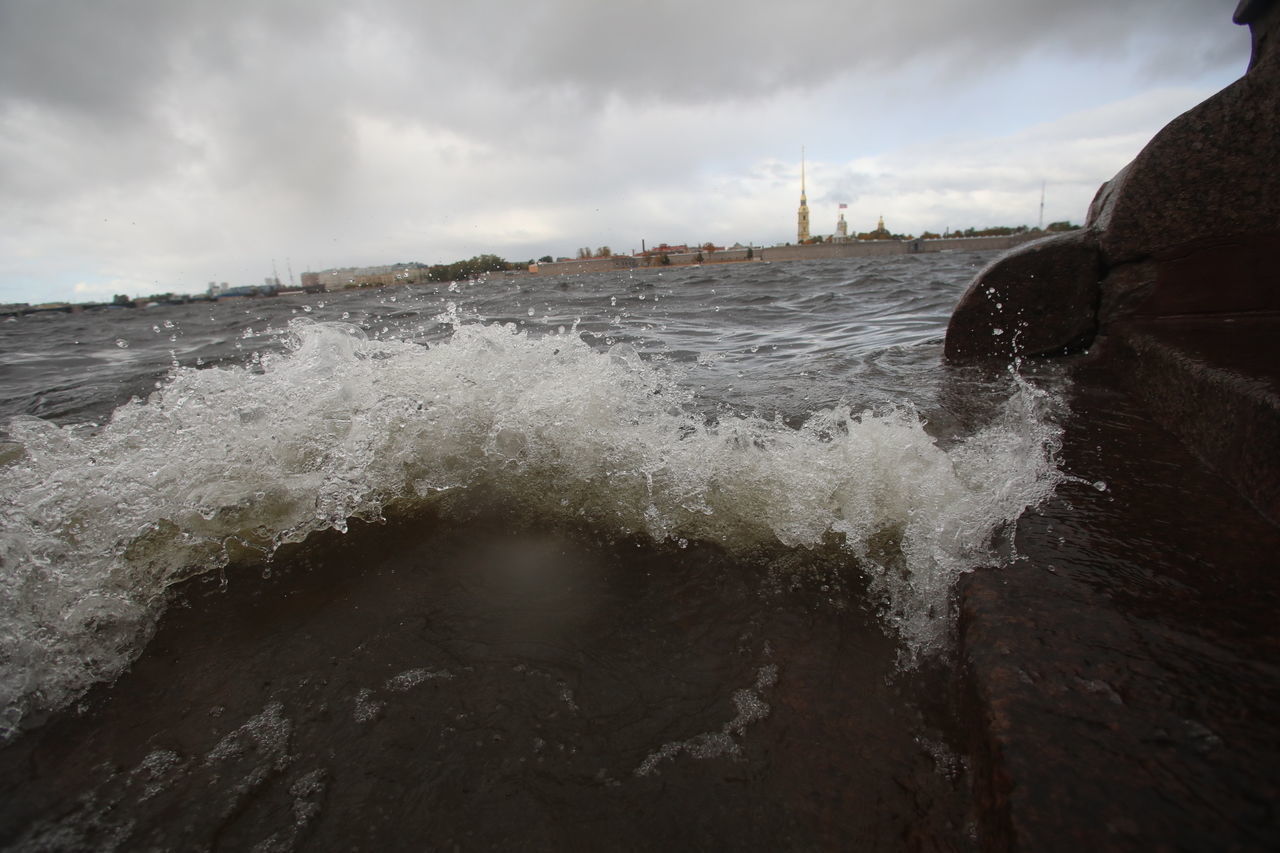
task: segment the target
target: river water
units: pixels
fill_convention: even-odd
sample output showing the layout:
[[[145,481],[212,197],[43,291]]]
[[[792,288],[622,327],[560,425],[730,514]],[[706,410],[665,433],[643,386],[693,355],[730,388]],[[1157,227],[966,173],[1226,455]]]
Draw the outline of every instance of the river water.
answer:
[[[555,277],[499,276],[473,282],[15,318],[0,324],[0,513],[0,731],[0,843],[16,849],[577,849],[736,848],[969,849],[974,843],[953,695],[953,585],[962,572],[1011,560],[1010,523],[1058,486],[1060,378],[944,366],[940,343],[952,307],[989,252],[872,259],[738,264]]]

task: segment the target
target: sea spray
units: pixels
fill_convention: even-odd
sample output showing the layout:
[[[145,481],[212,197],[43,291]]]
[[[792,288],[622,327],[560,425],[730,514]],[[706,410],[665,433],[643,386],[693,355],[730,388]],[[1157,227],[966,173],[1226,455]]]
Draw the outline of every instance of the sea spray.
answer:
[[[571,329],[538,337],[509,324],[459,323],[450,338],[428,346],[393,340],[370,340],[352,324],[294,321],[286,353],[267,353],[245,367],[175,368],[151,398],[125,404],[103,425],[58,426],[33,418],[14,419],[8,430],[17,447],[0,470],[2,588],[0,592],[0,699],[4,730],[11,735],[32,715],[66,705],[95,682],[114,678],[144,646],[171,585],[194,574],[216,571],[241,554],[262,555],[323,528],[343,529],[352,518],[375,519],[391,504],[458,496],[495,502],[530,522],[590,524],[607,535],[645,534],[659,540],[709,540],[744,553],[762,543],[809,549],[836,537],[866,574],[909,658],[939,647],[946,634],[950,590],[957,574],[1000,557],[995,538],[1022,510],[1049,495],[1059,477],[1055,464],[1057,437],[1043,393],[1019,381],[1002,414],[980,431],[942,450],[912,406],[901,404],[859,412],[843,404],[814,411],[797,430],[774,419],[722,410],[710,416],[676,370],[654,368],[626,342],[600,352]]]

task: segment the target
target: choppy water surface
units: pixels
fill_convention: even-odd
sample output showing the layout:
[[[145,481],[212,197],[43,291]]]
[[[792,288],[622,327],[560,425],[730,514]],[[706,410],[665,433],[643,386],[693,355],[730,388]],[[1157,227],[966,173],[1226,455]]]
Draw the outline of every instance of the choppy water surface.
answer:
[[[987,256],[962,254],[853,261],[734,265],[565,277],[497,277],[483,282],[16,319],[0,328],[3,518],[3,773],[16,798],[0,809],[0,841],[34,849],[158,846],[375,847],[409,838],[472,847],[840,845],[890,849],[931,837],[966,845],[963,764],[953,748],[946,698],[951,589],[959,573],[1009,558],[1005,527],[1058,483],[1053,393],[1017,377],[947,370],[940,362],[942,330],[961,289]]]

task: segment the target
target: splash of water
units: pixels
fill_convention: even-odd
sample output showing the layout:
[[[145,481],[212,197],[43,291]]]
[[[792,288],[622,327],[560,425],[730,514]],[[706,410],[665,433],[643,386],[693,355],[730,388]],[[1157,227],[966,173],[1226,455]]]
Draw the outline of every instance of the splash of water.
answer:
[[[16,444],[1,468],[0,729],[12,734],[32,712],[62,707],[97,681],[113,679],[147,642],[169,586],[194,574],[218,570],[245,553],[264,555],[322,528],[344,530],[350,518],[375,519],[392,503],[478,493],[534,520],[593,524],[604,530],[674,540],[702,539],[745,550],[765,542],[803,549],[837,538],[867,573],[910,657],[934,649],[944,640],[949,592],[958,574],[998,558],[993,536],[1055,487],[1058,432],[1046,415],[1046,396],[1023,383],[995,422],[948,451],[940,448],[908,405],[855,413],[847,405],[816,411],[799,430],[770,419],[726,413],[708,420],[677,376],[646,365],[628,343],[595,352],[571,330],[543,337],[521,334],[513,325],[458,324],[451,339],[430,348],[408,342],[370,340],[354,325],[294,321],[289,348],[243,368],[175,368],[158,392],[120,407],[105,426],[58,426],[33,418],[14,419],[9,430]]]

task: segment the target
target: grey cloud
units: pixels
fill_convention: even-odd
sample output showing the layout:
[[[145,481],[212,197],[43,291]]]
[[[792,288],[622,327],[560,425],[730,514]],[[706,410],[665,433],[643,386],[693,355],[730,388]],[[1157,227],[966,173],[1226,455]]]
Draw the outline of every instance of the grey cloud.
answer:
[[[185,61],[188,73],[226,75],[251,88],[263,71],[243,59],[268,52],[280,66],[344,68],[348,90],[377,101],[400,67],[417,71],[417,100],[450,102],[481,80],[498,80],[513,98],[491,108],[499,110],[544,92],[560,99],[573,92],[591,107],[610,94],[629,99],[747,99],[792,88],[820,85],[838,74],[877,71],[926,60],[939,64],[942,83],[975,67],[1008,62],[1028,52],[1051,50],[1094,56],[1123,56],[1139,38],[1154,43],[1196,44],[1194,64],[1234,60],[1228,6],[1195,0],[1100,0],[1008,2],[1004,0],[922,0],[901,4],[793,0],[788,4],[740,2],[597,2],[593,0],[458,3],[376,0],[357,6],[333,2],[154,2],[81,3],[8,0],[0,20],[0,99],[23,98],[83,112],[138,117]]]
[[[786,5],[738,2],[621,4],[565,1],[558,3],[530,3],[509,14],[510,32],[494,46],[491,62],[519,88],[553,85],[571,86],[590,97],[612,92],[629,99],[668,99],[698,101],[713,98],[747,99],[786,90],[820,85],[841,74],[874,73],[928,60],[940,67],[939,85],[965,78],[976,69],[1008,63],[1028,53],[1047,50],[1096,57],[1124,57],[1139,40],[1202,44],[1201,56],[1227,56],[1223,44],[1231,41],[1230,10],[1191,0],[1112,2],[1108,0],[1038,0],[1034,2],[921,0],[908,4],[861,3],[794,0]],[[468,29],[465,20],[451,19],[447,25]],[[876,86],[876,78],[869,76],[864,85]]]
[[[872,177],[866,174],[849,171],[844,171],[834,176],[829,176],[824,183],[826,189],[813,200],[815,204],[833,205],[840,203],[853,203],[859,200],[863,194],[871,189],[874,184]]]
[[[134,118],[147,108],[149,97],[166,75],[166,33],[147,27],[148,20],[135,20],[132,27],[121,25],[143,10],[137,5],[42,3],[35,0],[15,0],[0,7],[0,102],[39,103],[54,109],[102,116]]]
[[[1230,5],[1192,0],[969,0],[917,0],[911,3],[799,0],[789,2],[636,0],[449,0],[219,0],[0,0],[0,191],[13,207],[41,204],[48,218],[104,197],[139,199],[148,186],[182,199],[191,181],[217,212],[247,229],[278,227],[269,217],[296,217],[303,227],[353,209],[364,220],[399,191],[446,215],[463,215],[456,205],[544,204],[621,197],[626,190],[688,186],[707,158],[704,148],[724,162],[757,163],[768,156],[790,158],[803,130],[786,123],[793,110],[779,107],[835,82],[849,91],[850,111],[859,94],[876,91],[892,107],[894,85],[929,85],[932,95],[955,94],[1029,55],[1128,60],[1129,67],[1169,86],[1211,67],[1244,67],[1248,39],[1229,23]],[[356,187],[372,173],[358,133],[366,119],[447,139],[418,160],[436,159],[440,186]],[[866,189],[851,175],[820,191],[825,199],[851,202]],[[455,137],[469,181],[468,188],[449,187],[448,146]],[[794,165],[777,163],[774,175],[750,174],[749,181],[791,184]],[[717,134],[715,107],[737,133],[754,136],[744,142]],[[626,127],[638,115],[654,123]]]
[[[345,167],[344,124],[353,110],[400,116],[500,142],[552,149],[567,146],[609,104],[743,102],[821,85],[846,74],[855,88],[877,88],[879,75],[907,64],[928,63],[937,69],[936,87],[960,86],[975,73],[1037,50],[1118,57],[1137,41],[1175,42],[1200,65],[1235,58],[1226,8],[1196,0],[1096,0],[1028,2],[920,0],[906,5],[796,0],[785,5],[744,2],[597,2],[593,0],[458,3],[375,0],[357,6],[335,2],[224,2],[123,0],[113,3],[7,0],[0,12],[0,111],[25,105],[158,139],[180,133],[174,122],[197,120],[223,139],[237,169],[314,144],[329,175]],[[1161,54],[1150,60],[1166,75],[1179,69]],[[157,157],[186,154],[178,147],[157,150]],[[280,139],[287,124],[291,145]],[[298,170],[293,162],[276,174]]]
[[[175,2],[47,3],[15,0],[4,5],[0,25],[0,126],[11,128],[16,144],[27,143],[16,171],[57,172],[35,190],[56,197],[60,190],[108,184],[119,188],[137,180],[166,180],[176,171],[203,162],[229,181],[310,182],[340,171],[349,155],[342,111],[346,98],[332,86],[321,92],[329,65],[307,62],[306,44],[318,49],[314,56],[332,55],[332,47],[321,42],[336,18],[305,15],[307,3],[272,4]],[[57,130],[60,143],[40,151],[39,131]],[[5,172],[16,162],[6,156]],[[14,176],[0,175],[11,186]]]

